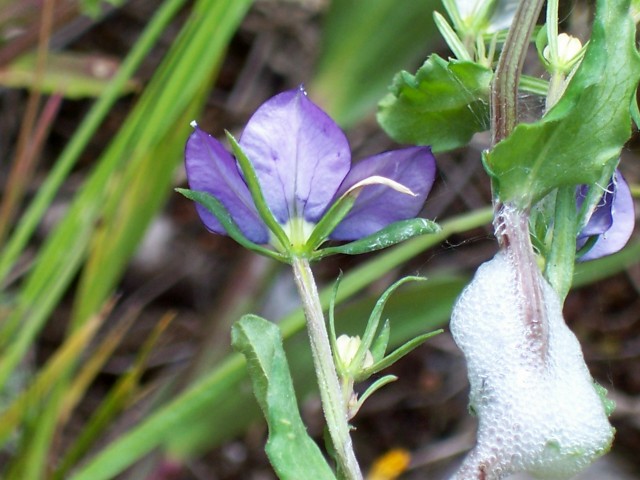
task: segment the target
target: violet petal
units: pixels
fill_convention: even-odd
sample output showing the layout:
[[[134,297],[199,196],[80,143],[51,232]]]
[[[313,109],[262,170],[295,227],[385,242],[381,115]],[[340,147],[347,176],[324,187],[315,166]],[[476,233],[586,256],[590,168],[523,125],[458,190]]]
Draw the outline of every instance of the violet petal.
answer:
[[[608,185],[606,190],[600,199],[587,223],[580,233],[578,239],[587,238],[595,235],[599,235],[607,231],[613,223],[612,208],[614,196],[614,185],[612,180]],[[576,206],[579,211],[589,191],[589,185],[582,185],[577,188],[576,197]]]
[[[383,153],[364,159],[353,167],[336,193],[336,199],[358,182],[373,175],[377,175],[391,179],[409,188],[417,196],[412,196],[398,192],[384,185],[367,186],[362,190],[350,212],[330,235],[331,240],[355,240],[374,233],[394,222],[414,217],[419,213],[434,182],[436,170],[435,160],[429,147],[413,147]]]
[[[350,167],[350,149],[345,135],[330,117],[308,99],[302,88],[279,94],[264,103],[250,119],[240,139],[240,145],[253,164],[261,185],[265,199],[279,223],[284,224],[291,218],[300,216],[312,223],[316,223],[328,206]]]
[[[246,237],[253,242],[259,244],[268,243],[269,239],[268,231],[256,210],[250,193],[238,169],[234,157],[224,148],[221,143],[195,126],[194,132],[190,136],[185,147],[185,163],[189,186],[191,190],[208,192],[224,205],[237,225]],[[201,205],[197,203],[196,207],[201,220],[210,231],[220,234],[226,234],[225,230],[213,214]]]
[[[604,197],[611,196],[612,200],[608,203],[604,203],[602,207],[598,206],[594,215],[598,215],[598,209],[610,210],[612,221],[610,228],[600,235],[598,239],[590,250],[583,255],[579,260],[584,261],[591,260],[612,254],[622,249],[628,241],[634,229],[635,219],[634,201],[629,188],[626,182],[620,172],[616,170],[612,182],[609,186],[608,190],[614,192],[611,194],[605,194]],[[586,237],[585,233],[591,223],[591,218],[588,224],[578,237],[578,242],[583,244]],[[596,224],[599,220],[596,217]]]

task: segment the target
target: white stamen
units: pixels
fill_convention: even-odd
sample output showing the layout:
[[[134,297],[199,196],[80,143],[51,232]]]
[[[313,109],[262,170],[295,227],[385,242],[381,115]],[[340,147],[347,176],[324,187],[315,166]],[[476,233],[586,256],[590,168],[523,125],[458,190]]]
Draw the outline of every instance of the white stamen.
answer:
[[[346,195],[358,189],[371,185],[383,185],[387,186],[400,193],[406,194],[412,196],[418,196],[407,187],[391,179],[384,177],[375,175],[370,177],[369,177],[362,180],[353,185],[345,194]]]

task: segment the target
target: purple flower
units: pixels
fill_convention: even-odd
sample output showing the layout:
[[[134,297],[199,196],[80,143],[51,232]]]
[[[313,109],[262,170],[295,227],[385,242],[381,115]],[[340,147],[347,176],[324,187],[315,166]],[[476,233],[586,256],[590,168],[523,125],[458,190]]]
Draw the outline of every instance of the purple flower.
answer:
[[[582,248],[590,238],[597,236],[597,240],[587,252],[578,259],[581,261],[592,260],[612,254],[622,249],[628,241],[633,231],[635,220],[634,202],[629,188],[621,173],[616,170],[603,195],[599,201],[587,223],[577,236],[577,249]],[[580,186],[577,191],[577,206],[580,208],[588,192],[588,186]]]
[[[328,238],[336,240],[353,240],[372,234],[393,222],[414,217],[418,214],[434,181],[435,161],[429,147],[415,147],[383,153],[363,160],[352,167],[349,145],[345,135],[331,118],[307,98],[306,94],[301,88],[277,95],[260,106],[249,121],[238,143],[252,164],[265,200],[274,217],[294,243],[304,243],[315,226],[335,201],[355,186],[365,185],[352,208]],[[215,197],[226,209],[245,236],[256,244],[275,243],[273,236],[259,214],[247,184],[233,156],[215,139],[194,125],[194,131],[188,140],[185,152],[186,171],[191,190],[206,192]],[[214,215],[201,205],[196,206],[204,225],[212,232],[226,234],[225,229]],[[402,194],[400,186],[410,190],[414,195]]]

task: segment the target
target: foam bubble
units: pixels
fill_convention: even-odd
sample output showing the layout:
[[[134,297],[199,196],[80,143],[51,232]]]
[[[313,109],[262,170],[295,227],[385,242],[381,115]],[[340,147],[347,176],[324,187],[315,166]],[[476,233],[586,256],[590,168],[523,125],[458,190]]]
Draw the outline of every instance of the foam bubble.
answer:
[[[538,478],[551,479],[569,478],[608,450],[612,442],[614,431],[608,421],[604,406],[585,364],[579,342],[563,321],[560,301],[551,286],[539,275],[548,324],[548,348],[542,354],[539,341],[533,340],[524,320],[524,300],[516,287],[516,269],[510,256],[502,250],[491,260],[480,267],[472,281],[462,293],[454,308],[451,321],[451,331],[456,342],[466,356],[470,386],[470,403],[479,420],[477,444],[453,479],[499,479],[522,470]]]

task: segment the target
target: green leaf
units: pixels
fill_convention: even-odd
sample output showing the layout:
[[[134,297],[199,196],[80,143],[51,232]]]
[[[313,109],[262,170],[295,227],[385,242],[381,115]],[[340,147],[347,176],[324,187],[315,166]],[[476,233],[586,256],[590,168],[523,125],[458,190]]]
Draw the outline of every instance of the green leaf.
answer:
[[[488,129],[489,125],[489,97],[492,74],[491,70],[473,62],[454,60],[446,61],[437,55],[432,54],[414,76],[406,72],[400,72],[395,78],[389,94],[380,102],[377,118],[383,129],[395,140],[399,142],[423,145],[430,145],[435,152],[449,150],[466,145],[474,133]]]
[[[345,244],[340,246],[324,248],[312,254],[312,260],[318,260],[327,256],[335,254],[356,255],[386,248],[414,237],[426,234],[433,234],[440,231],[439,225],[432,221],[421,218],[416,218],[396,222],[373,234],[356,241]]]
[[[291,376],[282,344],[282,339],[279,328],[271,322],[254,315],[246,315],[232,327],[232,345],[245,356],[255,395],[267,421],[269,429],[269,436],[266,447],[267,454],[280,479],[296,480],[304,478],[323,479],[336,479],[315,442],[308,435],[299,413]]]
[[[458,60],[472,61],[472,58],[458,35],[442,15],[438,12],[434,12],[433,15],[434,21],[441,35],[449,47]]]
[[[287,262],[286,257],[279,253],[268,249],[252,242],[245,237],[238,227],[225,207],[213,196],[205,192],[191,190],[187,189],[177,188],[176,191],[188,198],[202,205],[214,215],[222,225],[230,237],[245,248],[280,261]]]
[[[508,138],[498,144],[485,158],[485,166],[494,179],[497,195],[504,202],[511,202],[522,208],[530,206],[553,189],[564,185],[591,184],[597,181],[608,163],[616,161],[622,147],[630,135],[630,115],[629,108],[640,74],[640,61],[635,45],[635,26],[629,14],[629,0],[599,0],[591,38],[583,61],[559,102],[538,122],[531,124],[520,124]]]

